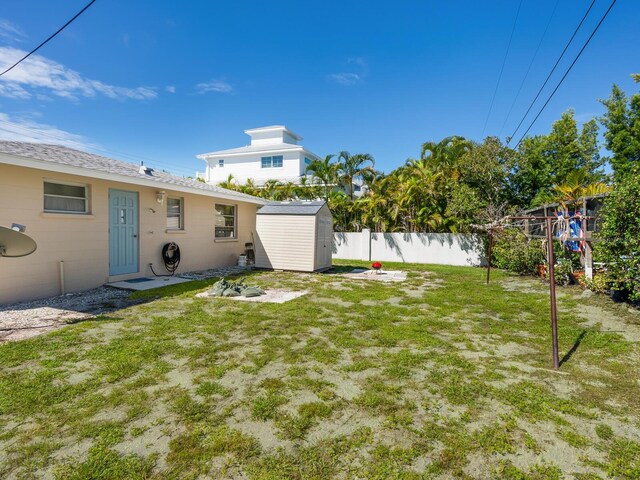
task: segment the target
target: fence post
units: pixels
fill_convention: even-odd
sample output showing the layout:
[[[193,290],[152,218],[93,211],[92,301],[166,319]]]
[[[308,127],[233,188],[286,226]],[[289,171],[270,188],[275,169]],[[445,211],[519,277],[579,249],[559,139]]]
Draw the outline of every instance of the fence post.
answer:
[[[370,229],[364,228],[361,232],[361,260],[370,261],[371,259],[371,233]]]

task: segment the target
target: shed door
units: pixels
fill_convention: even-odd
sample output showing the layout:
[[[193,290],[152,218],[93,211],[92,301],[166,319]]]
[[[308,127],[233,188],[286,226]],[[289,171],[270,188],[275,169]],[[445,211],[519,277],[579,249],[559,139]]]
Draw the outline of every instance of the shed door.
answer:
[[[332,252],[333,230],[332,218],[327,216],[321,215],[318,219],[318,243],[317,247],[319,251],[319,264],[315,267],[322,268],[327,267],[331,265]]]
[[[138,261],[138,250],[139,246],[138,237],[138,192],[133,192],[109,189],[109,275],[118,275],[139,272]]]

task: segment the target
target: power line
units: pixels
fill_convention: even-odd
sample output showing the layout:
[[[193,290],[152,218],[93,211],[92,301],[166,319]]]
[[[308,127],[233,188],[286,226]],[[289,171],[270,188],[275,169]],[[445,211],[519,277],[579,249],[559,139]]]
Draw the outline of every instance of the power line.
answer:
[[[578,60],[600,27],[617,1],[618,0],[613,0],[609,7],[602,17],[597,25],[571,64],[555,88],[529,126],[518,142],[515,148],[517,148],[520,144],[539,117],[555,94]]]
[[[517,101],[535,60],[539,52],[541,46],[557,9],[560,0],[556,0],[555,4],[550,15],[545,28],[536,48],[536,49],[527,69],[525,74],[522,80],[505,119],[498,135],[500,137],[509,119],[515,105]]]
[[[483,128],[481,136],[483,139],[492,110],[499,87],[506,63],[510,49],[514,33],[516,28],[517,22],[521,8],[522,4],[522,0],[520,0],[509,39],[507,47],[500,71],[495,89],[492,98],[489,109]]]
[[[61,32],[93,4],[97,0],[92,0],[60,28],[54,33],[23,57],[11,66],[2,72],[0,76],[4,75],[10,71],[38,50]]]
[[[8,122],[0,119],[0,122],[14,129],[22,130],[33,134],[29,135],[18,131],[8,129],[0,126],[0,129],[10,133],[18,133],[34,140],[41,140],[41,137],[45,137],[65,143],[81,150],[89,149],[106,155],[117,156],[137,162],[142,161],[150,162],[150,166],[158,165],[166,167],[174,172],[180,173],[185,176],[193,176],[193,171],[185,168],[176,168],[175,165],[157,161],[148,157],[100,148],[92,145],[86,145],[79,141],[58,136],[45,132],[33,130],[27,127]]]
[[[593,0],[583,16],[580,22],[574,31],[571,37],[561,53],[547,77],[542,85],[516,128],[512,134],[507,140],[507,144],[508,146],[512,138],[514,138],[517,132],[533,107],[558,65],[584,22],[590,12],[596,1],[597,0]]]

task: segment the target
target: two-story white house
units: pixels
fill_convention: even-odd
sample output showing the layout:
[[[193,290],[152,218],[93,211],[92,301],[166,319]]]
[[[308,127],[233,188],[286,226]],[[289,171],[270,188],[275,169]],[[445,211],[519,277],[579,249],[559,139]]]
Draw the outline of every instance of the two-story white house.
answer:
[[[251,137],[251,145],[206,153],[196,156],[206,162],[206,170],[201,177],[208,183],[215,185],[228,179],[230,174],[239,183],[244,184],[249,178],[259,187],[269,180],[277,180],[284,183],[291,182],[299,184],[306,171],[307,166],[312,160],[320,158],[297,143],[303,138],[281,125],[276,125],[246,130],[245,133]]]

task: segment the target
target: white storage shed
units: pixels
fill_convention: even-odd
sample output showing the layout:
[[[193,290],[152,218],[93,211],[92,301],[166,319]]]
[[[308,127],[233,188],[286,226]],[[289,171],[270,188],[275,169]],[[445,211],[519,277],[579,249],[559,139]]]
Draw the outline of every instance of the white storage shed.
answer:
[[[258,210],[256,220],[256,229],[257,235],[255,249],[255,266],[258,268],[312,272],[331,269],[332,263],[333,217],[325,201],[292,201],[272,203],[265,205]]]

